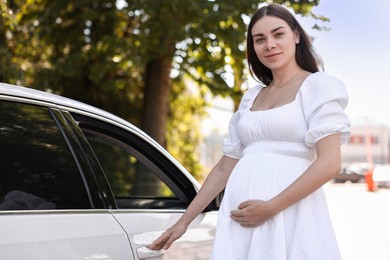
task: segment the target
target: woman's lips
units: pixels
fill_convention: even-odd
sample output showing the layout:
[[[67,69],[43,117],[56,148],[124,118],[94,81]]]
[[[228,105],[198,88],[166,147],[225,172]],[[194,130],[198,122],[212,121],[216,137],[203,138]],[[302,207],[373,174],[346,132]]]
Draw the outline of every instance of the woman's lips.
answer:
[[[281,54],[282,53],[272,53],[274,54],[269,54],[264,57],[266,58],[272,58],[277,56]]]

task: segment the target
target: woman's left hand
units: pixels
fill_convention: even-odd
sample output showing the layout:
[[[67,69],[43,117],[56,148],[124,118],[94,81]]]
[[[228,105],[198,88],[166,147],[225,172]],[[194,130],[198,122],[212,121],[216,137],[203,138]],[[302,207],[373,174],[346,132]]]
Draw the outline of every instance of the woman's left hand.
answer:
[[[260,200],[248,200],[243,202],[239,205],[237,210],[231,211],[231,218],[242,226],[245,227],[256,227],[261,225],[267,221],[270,218],[275,215],[274,209],[269,202]]]

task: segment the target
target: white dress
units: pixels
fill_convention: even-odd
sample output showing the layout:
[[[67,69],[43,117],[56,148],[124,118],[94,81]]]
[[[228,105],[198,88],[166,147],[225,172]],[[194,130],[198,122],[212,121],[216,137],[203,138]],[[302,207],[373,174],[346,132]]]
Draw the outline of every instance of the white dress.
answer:
[[[257,86],[248,90],[245,94],[237,111],[233,116],[229,125],[230,137],[224,140],[223,151],[225,155],[239,160],[228,181],[219,214],[217,230],[211,260],[337,260],[341,258],[329,214],[325,197],[322,188],[273,217],[261,226],[253,228],[246,228],[242,227],[230,218],[230,212],[236,209],[240,203],[249,199],[269,200],[287,187],[302,174],[315,158],[315,143],[320,139],[331,134],[340,133],[341,142],[345,143],[350,134],[350,122],[344,111],[348,101],[348,96],[344,85],[338,80],[323,72],[317,72],[307,77],[301,86],[294,101],[285,105],[272,109],[261,111],[250,111],[253,102],[263,86]]]

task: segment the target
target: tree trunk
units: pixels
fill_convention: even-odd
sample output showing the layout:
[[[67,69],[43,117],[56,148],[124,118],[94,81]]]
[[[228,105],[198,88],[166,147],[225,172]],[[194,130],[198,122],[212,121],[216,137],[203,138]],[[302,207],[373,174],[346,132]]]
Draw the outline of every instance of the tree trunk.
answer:
[[[173,54],[172,56],[166,56],[150,60],[147,65],[145,74],[144,107],[142,122],[142,126],[143,130],[164,147],[166,146],[166,138],[167,124],[169,109],[169,100],[171,88],[170,75]]]
[[[161,145],[166,148],[166,136],[169,107],[169,100],[171,88],[170,76],[170,72],[172,64],[172,57],[165,56],[160,58],[153,59],[148,62],[146,66],[145,78],[144,101],[144,107],[142,121],[142,129]],[[161,183],[154,176],[150,170],[143,167],[143,171],[137,172],[136,183],[134,192],[137,194],[147,194],[157,196],[161,196]]]

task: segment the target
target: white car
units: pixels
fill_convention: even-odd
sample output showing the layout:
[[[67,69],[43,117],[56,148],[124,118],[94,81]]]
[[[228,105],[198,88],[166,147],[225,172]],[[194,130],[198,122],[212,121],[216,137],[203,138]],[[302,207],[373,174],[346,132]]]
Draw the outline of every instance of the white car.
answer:
[[[390,165],[379,165],[375,167],[373,171],[373,181],[375,182],[376,186],[380,188],[383,187],[390,187]]]
[[[220,197],[216,198],[202,214],[194,220],[186,234],[167,251],[152,251],[146,247],[180,217],[199,190],[200,185],[176,160],[151,138],[128,122],[100,109],[63,97],[31,89],[0,83],[0,259],[5,260],[87,260],[171,259],[208,259],[214,238]]]

